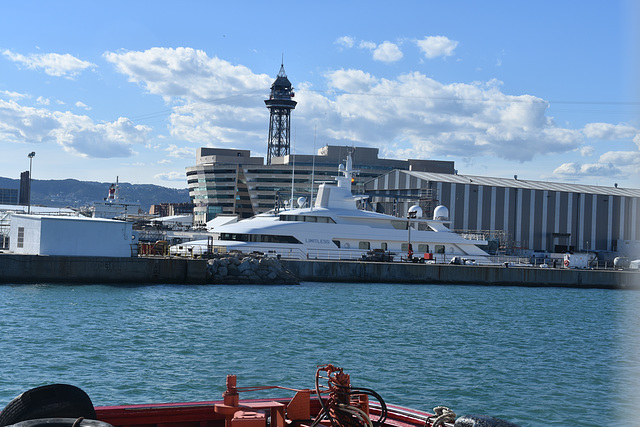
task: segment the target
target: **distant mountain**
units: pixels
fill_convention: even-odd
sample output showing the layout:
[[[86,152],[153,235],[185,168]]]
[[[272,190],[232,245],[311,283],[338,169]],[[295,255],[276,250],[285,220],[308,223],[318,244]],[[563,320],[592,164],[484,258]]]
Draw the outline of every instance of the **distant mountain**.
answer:
[[[112,183],[81,181],[73,179],[63,180],[33,180],[31,200],[33,205],[41,205],[55,207],[71,207],[78,208],[84,206],[91,205],[96,201],[100,201],[107,197],[109,188]],[[139,202],[146,213],[152,204],[169,203],[186,203],[190,201],[187,189],[174,189],[156,185],[119,183],[119,194],[121,199],[132,202]],[[20,183],[19,179],[13,179],[0,177],[0,188],[19,189]]]

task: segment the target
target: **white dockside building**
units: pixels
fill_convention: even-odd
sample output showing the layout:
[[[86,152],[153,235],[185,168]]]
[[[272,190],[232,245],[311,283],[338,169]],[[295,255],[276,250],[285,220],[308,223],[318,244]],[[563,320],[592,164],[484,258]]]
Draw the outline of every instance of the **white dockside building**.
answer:
[[[9,251],[18,254],[77,256],[132,257],[132,248],[137,247],[137,238],[132,229],[132,222],[71,216],[55,216],[14,214],[11,219],[9,242]]]

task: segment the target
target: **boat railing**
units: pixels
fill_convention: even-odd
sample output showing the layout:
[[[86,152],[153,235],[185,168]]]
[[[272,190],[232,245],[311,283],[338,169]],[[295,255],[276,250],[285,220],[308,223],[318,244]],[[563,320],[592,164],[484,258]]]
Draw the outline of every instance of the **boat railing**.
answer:
[[[343,249],[338,251],[334,250],[322,250],[318,249],[316,250],[309,250],[306,255],[306,259],[331,260],[355,260],[362,259],[363,254],[367,254],[368,250],[358,249]]]
[[[252,250],[251,247],[247,247],[243,252],[248,253],[261,254],[268,257],[276,257],[288,259],[303,259],[307,257],[306,252],[299,248],[284,248],[276,246],[261,245],[260,250]],[[229,252],[227,247],[223,245],[210,244],[207,249],[198,248],[194,248],[192,254],[195,256],[206,254],[224,254]]]
[[[359,260],[368,250],[360,249],[325,250],[319,249],[313,249],[306,251],[300,248],[272,246],[262,244],[259,251],[248,247],[242,252],[249,253],[258,253],[268,257],[275,257],[285,259],[307,259],[330,260]],[[207,246],[185,246],[181,249],[173,252],[173,255],[192,257],[200,257],[213,254],[221,255],[228,252],[228,248],[223,245],[211,244]]]

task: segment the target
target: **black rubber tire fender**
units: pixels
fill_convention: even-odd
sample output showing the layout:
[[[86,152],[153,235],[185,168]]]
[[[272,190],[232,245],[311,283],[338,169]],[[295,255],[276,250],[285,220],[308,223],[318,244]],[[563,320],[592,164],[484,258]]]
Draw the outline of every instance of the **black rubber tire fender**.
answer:
[[[471,414],[467,415],[464,415],[458,418],[455,422],[454,427],[521,427],[518,425],[502,419],[496,418],[490,416],[475,414]]]
[[[84,391],[77,387],[65,384],[52,384],[31,389],[14,398],[0,413],[0,427],[11,425],[23,421],[41,418],[76,418],[83,417],[89,419],[96,419],[96,413],[90,398]]]
[[[43,418],[41,419],[33,419],[19,422],[7,427],[81,427],[113,427],[111,424],[100,421],[80,418],[80,420],[75,418]]]

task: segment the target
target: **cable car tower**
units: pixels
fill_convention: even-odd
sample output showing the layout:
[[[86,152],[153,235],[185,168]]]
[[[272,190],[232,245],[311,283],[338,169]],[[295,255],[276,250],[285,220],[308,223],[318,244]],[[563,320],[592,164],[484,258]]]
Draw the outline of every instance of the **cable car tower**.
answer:
[[[267,159],[267,164],[270,165],[272,157],[280,157],[290,154],[290,114],[298,102],[291,100],[294,96],[293,88],[287,77],[282,62],[280,70],[275,81],[272,85],[269,99],[264,101],[267,107],[270,111],[270,116]]]

